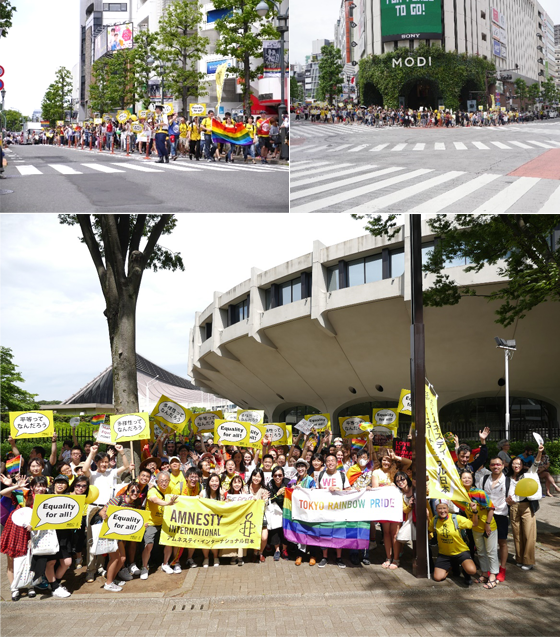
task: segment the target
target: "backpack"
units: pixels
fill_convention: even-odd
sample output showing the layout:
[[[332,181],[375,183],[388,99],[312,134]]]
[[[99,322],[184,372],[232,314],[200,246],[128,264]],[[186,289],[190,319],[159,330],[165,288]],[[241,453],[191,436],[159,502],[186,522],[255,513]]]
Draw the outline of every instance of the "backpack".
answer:
[[[451,515],[456,531],[459,530],[462,538],[464,542],[468,547],[469,544],[468,538],[467,536],[466,529],[459,529],[458,522],[456,513]],[[437,522],[439,518],[436,515],[433,519],[433,529],[434,537],[438,536],[437,535]]]
[[[326,469],[323,469],[319,474],[318,476],[317,483],[318,488],[320,488],[321,481],[326,472]],[[346,486],[348,480],[344,472],[341,471],[339,472],[342,476],[342,488],[343,490]]]
[[[505,495],[506,499],[508,497],[511,483],[511,478],[507,476],[505,476]],[[485,487],[489,477],[490,477],[490,474],[483,476],[482,486],[482,490],[485,490]],[[508,506],[508,511],[509,509],[509,504]]]

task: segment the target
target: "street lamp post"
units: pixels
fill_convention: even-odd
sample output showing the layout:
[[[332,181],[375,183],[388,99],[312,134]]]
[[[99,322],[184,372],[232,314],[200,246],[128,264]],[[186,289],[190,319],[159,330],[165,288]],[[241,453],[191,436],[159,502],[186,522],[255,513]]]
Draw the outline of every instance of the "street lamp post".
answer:
[[[0,149],[3,149],[3,136],[3,132],[4,128],[7,128],[7,119],[4,112],[4,103],[6,91],[5,89],[2,89],[0,93],[1,93],[1,111],[3,122],[0,126]],[[0,173],[4,179],[4,174],[3,159],[3,150],[0,154],[1,157],[0,162]]]
[[[148,66],[152,67],[156,62],[158,63],[161,81],[161,101],[162,107],[164,104],[164,77],[165,65],[163,61],[159,59],[155,59],[150,56],[146,62]]]
[[[516,340],[505,340],[495,336],[496,347],[504,350],[505,358],[505,398],[506,402],[505,421],[505,438],[509,440],[510,426],[509,393],[509,361],[513,356],[513,354],[516,350]]]
[[[280,104],[278,108],[281,142],[281,152],[280,157],[285,160],[288,156],[288,148],[286,142],[286,128],[281,126],[286,109],[285,100],[285,63],[284,59],[285,45],[285,35],[289,30],[288,22],[289,18],[289,9],[282,15],[280,5],[273,0],[263,0],[257,5],[256,11],[260,17],[265,17],[272,6],[277,12],[277,17],[278,23],[277,30],[281,33],[280,66],[281,94]]]

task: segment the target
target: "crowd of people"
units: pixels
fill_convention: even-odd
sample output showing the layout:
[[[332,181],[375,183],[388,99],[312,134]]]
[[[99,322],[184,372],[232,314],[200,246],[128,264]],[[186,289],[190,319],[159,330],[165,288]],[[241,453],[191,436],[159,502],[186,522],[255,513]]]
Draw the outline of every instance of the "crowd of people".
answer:
[[[397,487],[402,494],[403,522],[371,522],[369,549],[348,551],[336,550],[336,564],[340,567],[366,565],[379,560],[383,569],[398,570],[405,544],[415,549],[416,499],[411,440],[396,440],[392,446],[374,448],[372,432],[364,440],[333,438],[331,431],[318,435],[313,431],[304,437],[300,432],[291,445],[275,446],[265,436],[261,450],[213,444],[213,434],[185,438],[161,433],[152,445],[144,446],[140,465],[136,468],[121,445],[108,445],[105,451],[91,439],[80,445],[75,437],[64,441],[59,452],[56,433],[52,439],[50,453],[42,446],[35,446],[16,474],[7,474],[6,464],[21,455],[13,438],[8,439],[11,449],[2,466],[0,495],[11,502],[11,512],[4,518],[0,550],[8,556],[8,574],[14,602],[21,597],[20,587],[14,584],[14,560],[27,554],[32,535],[31,526],[14,523],[13,516],[21,507],[32,507],[36,495],[45,493],[85,495],[88,502],[79,530],[57,529],[58,547],[56,554],[33,555],[31,565],[35,580],[27,589],[27,597],[35,597],[38,590],[64,599],[72,594],[64,584],[70,568],[85,568],[85,586],[103,577],[106,591],[118,592],[135,577],[145,580],[159,567],[168,575],[180,573],[183,568],[216,567],[227,563],[242,566],[249,559],[262,564],[270,554],[275,561],[292,559],[297,567],[305,562],[323,569],[329,561],[327,548],[294,545],[285,540],[283,529],[264,521],[259,549],[253,551],[239,548],[219,550],[189,548],[185,551],[159,544],[164,507],[172,506],[180,495],[224,501],[233,500],[240,494],[283,507],[286,488],[343,490]],[[441,581],[450,574],[463,574],[468,585],[476,582],[491,590],[505,580],[508,555],[507,539],[510,522],[515,546],[515,563],[525,572],[535,565],[536,515],[540,494],[526,498],[516,496],[516,485],[530,473],[544,481],[548,496],[552,487],[547,470],[549,462],[540,444],[536,458],[529,449],[518,457],[509,457],[509,441],[500,441],[500,453],[489,459],[486,444],[490,429],[479,432],[480,448],[475,451],[455,438],[456,467],[471,502],[427,499],[428,532],[439,551],[431,570],[434,580]],[[96,525],[103,523],[109,505],[143,509],[149,514],[143,542],[118,542],[118,548],[107,555],[97,555],[90,550]],[[377,527],[382,549],[375,557]]]
[[[469,112],[462,110],[453,111],[427,108],[417,109],[404,108],[392,109],[379,106],[342,106],[332,107],[325,105],[319,107],[311,106],[299,106],[294,109],[295,120],[317,122],[331,124],[364,125],[376,128],[397,126],[404,127],[420,127],[425,128],[438,127],[478,127],[501,126],[513,123],[526,123],[539,118],[534,113],[515,110],[488,109]]]
[[[87,122],[80,126],[65,125],[33,132],[30,143],[85,148],[100,151],[139,154],[143,156],[158,155],[160,163],[175,161],[180,157],[197,160],[254,163],[258,160],[265,165],[269,159],[279,159],[281,151],[281,127],[285,132],[285,141],[289,142],[289,118],[287,113],[280,123],[277,116],[268,116],[263,113],[254,117],[250,115],[244,118],[234,117],[227,111],[222,118],[210,109],[205,117],[185,117],[177,113],[169,116],[164,115],[162,105],[156,105],[155,112],[149,112],[146,118],[119,122],[113,118],[97,123]],[[235,130],[235,126],[242,121],[252,140],[251,145],[242,145],[212,141],[212,120],[222,123],[227,129]],[[9,143],[25,144],[30,142],[23,132],[19,134],[8,134]]]

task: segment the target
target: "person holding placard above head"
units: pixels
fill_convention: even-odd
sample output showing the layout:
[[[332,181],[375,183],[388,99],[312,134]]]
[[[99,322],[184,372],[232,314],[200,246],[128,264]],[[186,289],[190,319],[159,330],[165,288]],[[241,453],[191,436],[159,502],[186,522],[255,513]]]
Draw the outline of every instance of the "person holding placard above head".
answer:
[[[530,468],[525,467],[521,458],[516,458],[511,461],[510,468],[510,478],[512,482],[512,491],[506,500],[510,507],[510,516],[516,553],[516,565],[525,571],[533,570],[535,562],[535,547],[537,536],[536,514],[539,508],[539,499],[543,496],[538,473],[545,445],[539,444],[538,453],[534,463]]]

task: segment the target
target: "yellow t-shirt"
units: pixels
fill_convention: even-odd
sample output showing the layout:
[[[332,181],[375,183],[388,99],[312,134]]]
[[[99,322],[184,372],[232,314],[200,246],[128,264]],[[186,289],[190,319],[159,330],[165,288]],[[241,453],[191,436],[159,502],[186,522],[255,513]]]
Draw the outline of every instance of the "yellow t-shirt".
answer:
[[[212,129],[212,118],[208,117],[207,117],[202,120],[201,125],[201,126],[206,128],[205,134],[210,134]],[[191,137],[192,139],[192,134]]]
[[[174,476],[171,472],[170,477],[169,487],[173,490],[171,492],[175,494],[180,494],[181,488],[181,482],[184,487],[186,480],[181,470],[178,475],[179,476]]]
[[[488,515],[490,510],[488,508],[482,507],[479,505],[477,510],[478,516],[478,525],[472,527],[472,532],[485,533],[485,525],[487,521]],[[497,525],[494,516],[490,524],[491,528],[491,532],[497,530]],[[467,514],[470,520],[472,520],[473,514],[469,507]]]
[[[179,129],[180,127],[180,133],[179,137],[182,139],[186,139],[187,137],[187,124],[180,124]]]
[[[438,519],[436,525],[439,552],[444,555],[451,556],[460,554],[460,553],[469,551],[468,547],[463,540],[461,534],[460,529],[472,529],[473,525],[472,521],[462,516],[456,516],[458,527],[457,531],[451,514],[447,516],[449,517],[445,520]]]
[[[153,487],[148,491],[146,505],[146,510],[149,514],[147,521],[147,524],[151,526],[160,526],[163,521],[163,507],[150,501],[150,498],[154,496],[164,500],[166,495],[175,493],[170,484],[165,491],[161,491],[158,487]]]
[[[381,488],[381,486],[385,486],[392,485],[393,481],[390,474],[385,473],[380,467],[372,472],[372,476],[376,476],[378,480],[378,484]]]
[[[254,124],[247,124],[249,123],[245,124],[245,127],[250,134],[251,135],[251,139],[255,137],[255,133],[256,127]]]
[[[194,141],[197,141],[201,139],[201,132],[199,126],[193,123],[191,123],[189,127],[190,129],[190,139]]]

